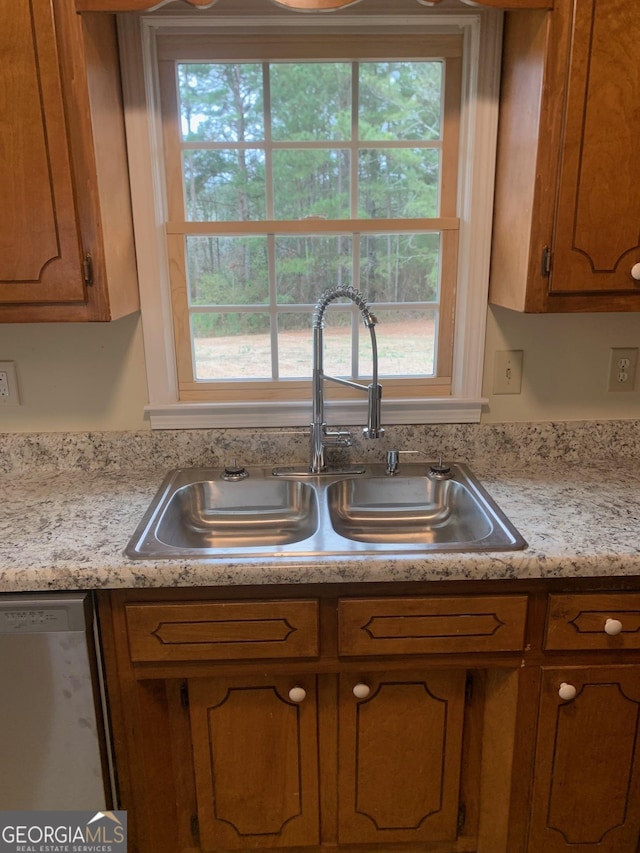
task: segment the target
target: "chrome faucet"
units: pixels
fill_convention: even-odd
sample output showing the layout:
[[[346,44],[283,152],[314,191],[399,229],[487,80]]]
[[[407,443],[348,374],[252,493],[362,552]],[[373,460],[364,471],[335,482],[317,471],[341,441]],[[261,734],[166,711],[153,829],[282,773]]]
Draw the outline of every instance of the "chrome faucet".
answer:
[[[325,447],[344,447],[351,446],[352,440],[351,431],[329,431],[324,418],[324,379],[366,392],[368,396],[368,412],[367,425],[363,430],[364,437],[370,439],[379,438],[385,433],[380,424],[381,417],[380,412],[382,388],[378,381],[378,360],[375,330],[377,319],[372,313],[364,295],[352,286],[339,285],[328,289],[321,295],[316,304],[313,319],[313,331],[312,420],[310,432],[310,459],[309,472],[314,475],[327,470]],[[350,299],[360,310],[364,324],[370,331],[372,350],[372,383],[367,386],[359,383],[325,374],[323,368],[323,340],[324,318],[327,307],[332,301],[342,297]]]

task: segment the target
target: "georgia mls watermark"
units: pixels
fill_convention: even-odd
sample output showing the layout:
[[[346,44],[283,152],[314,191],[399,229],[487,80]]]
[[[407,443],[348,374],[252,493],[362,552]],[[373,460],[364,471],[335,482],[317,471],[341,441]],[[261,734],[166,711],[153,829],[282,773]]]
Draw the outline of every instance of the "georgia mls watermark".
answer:
[[[0,853],[127,853],[127,819],[125,811],[2,811],[0,815]]]

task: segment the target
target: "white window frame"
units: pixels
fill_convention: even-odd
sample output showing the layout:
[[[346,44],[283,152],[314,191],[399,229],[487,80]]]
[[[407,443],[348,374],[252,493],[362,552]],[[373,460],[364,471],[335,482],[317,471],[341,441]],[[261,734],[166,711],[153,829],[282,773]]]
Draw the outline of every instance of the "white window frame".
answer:
[[[217,28],[246,26],[246,19],[198,12],[194,15],[122,15],[118,18],[133,208],[149,401],[146,407],[152,428],[265,427],[301,426],[309,422],[311,401],[248,403],[179,401],[165,235],[166,209],[159,96],[155,57],[156,33],[195,31],[204,23]],[[482,386],[490,256],[502,30],[502,13],[492,9],[466,9],[444,12],[434,9],[419,16],[320,16],[322,27],[418,26],[463,34],[463,80],[458,197],[460,225],[451,397],[385,399],[383,382],[382,420],[387,424],[451,423],[479,422],[483,403]],[[362,400],[327,402],[327,416],[331,423],[343,425],[361,424],[364,413]],[[300,14],[288,16],[250,18],[252,28],[300,26]],[[313,25],[313,19],[305,16],[305,25]]]

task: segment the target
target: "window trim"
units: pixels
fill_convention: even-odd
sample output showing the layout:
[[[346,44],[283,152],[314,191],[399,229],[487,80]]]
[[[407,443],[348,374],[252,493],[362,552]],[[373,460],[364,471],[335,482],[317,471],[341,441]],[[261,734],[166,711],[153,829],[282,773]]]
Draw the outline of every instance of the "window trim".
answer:
[[[307,379],[291,377],[216,379],[209,381],[195,377],[196,357],[191,318],[199,309],[191,305],[185,312],[189,292],[185,240],[190,236],[256,235],[266,239],[272,250],[280,236],[343,235],[354,241],[366,234],[438,233],[440,245],[440,292],[434,305],[437,318],[435,371],[427,375],[413,375],[385,381],[385,402],[394,397],[416,396],[422,399],[450,394],[459,221],[456,216],[458,163],[462,34],[430,37],[403,28],[373,36],[369,33],[341,31],[330,39],[306,35],[309,30],[273,34],[247,33],[245,27],[222,36],[215,32],[192,41],[189,36],[162,33],[157,40],[168,205],[166,235],[171,274],[174,334],[180,400],[222,403],[240,399],[310,400],[311,394],[311,349],[310,345]],[[320,55],[330,60],[367,62],[386,57],[397,59],[434,56],[445,64],[442,98],[442,131],[437,139],[367,143],[354,136],[346,140],[301,143],[310,147],[351,149],[354,164],[361,147],[417,148],[440,151],[440,194],[438,215],[416,219],[400,217],[393,218],[295,219],[275,219],[267,180],[267,203],[264,219],[204,221],[188,218],[184,199],[183,151],[198,143],[182,144],[176,62],[228,61],[235,56],[238,62],[267,63],[294,60],[304,62]],[[353,389],[332,385],[326,391],[326,400],[354,398]],[[292,146],[290,142],[272,141],[268,133],[262,141],[268,163],[275,150]],[[375,312],[382,320],[382,336],[387,329],[383,317],[388,304],[375,298]],[[304,310],[311,322],[314,300],[310,299]],[[363,374],[348,377],[361,383],[368,374],[366,361]],[[393,305],[396,310],[411,310],[411,306],[401,302]],[[262,306],[251,306],[246,311],[262,313]],[[270,311],[283,310],[283,306],[271,303]],[[353,320],[360,325],[352,305]],[[418,309],[430,308],[425,301]],[[401,32],[402,45],[396,46]]]
[[[493,9],[477,9],[443,13],[433,9],[427,21],[407,16],[340,17],[334,24],[341,28],[371,26],[436,26],[443,32],[462,32],[464,43],[459,185],[458,190],[460,222],[455,333],[451,395],[428,398],[385,398],[383,393],[383,419],[387,424],[479,422],[483,400],[481,395],[485,337],[498,108],[499,66],[503,14]],[[122,16],[118,17],[135,230],[136,236],[149,401],[146,407],[152,428],[295,426],[309,422],[311,401],[219,402],[189,402],[179,401],[168,269],[164,240],[166,204],[161,166],[163,162],[159,94],[154,72],[157,31],[183,32],[204,16],[200,11],[194,16]],[[342,425],[360,424],[363,416],[362,401],[337,400],[326,403],[330,422]],[[251,27],[300,26],[298,16],[280,17],[252,18]],[[244,19],[218,16],[207,20],[221,28],[243,26]],[[316,25],[327,30],[325,16]]]

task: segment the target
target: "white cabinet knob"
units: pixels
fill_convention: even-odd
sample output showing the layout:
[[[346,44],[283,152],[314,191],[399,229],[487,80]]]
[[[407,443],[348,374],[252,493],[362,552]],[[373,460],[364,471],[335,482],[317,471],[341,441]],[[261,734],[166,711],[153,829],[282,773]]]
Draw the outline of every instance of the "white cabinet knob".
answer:
[[[368,685],[364,683],[357,683],[353,688],[353,693],[356,698],[360,699],[364,699],[369,696],[371,691]]]
[[[606,634],[610,636],[614,636],[620,634],[622,630],[622,624],[620,620],[609,618],[607,618],[605,622],[604,630]]]
[[[631,269],[631,275],[634,280],[639,281],[640,281],[640,262],[635,264],[634,264]]]
[[[292,687],[289,692],[289,698],[292,702],[299,703],[303,702],[306,697],[306,692],[303,688],[299,686]]]
[[[565,682],[562,682],[560,686],[558,693],[560,698],[566,701],[569,701],[574,699],[577,693],[576,687],[575,686]]]

